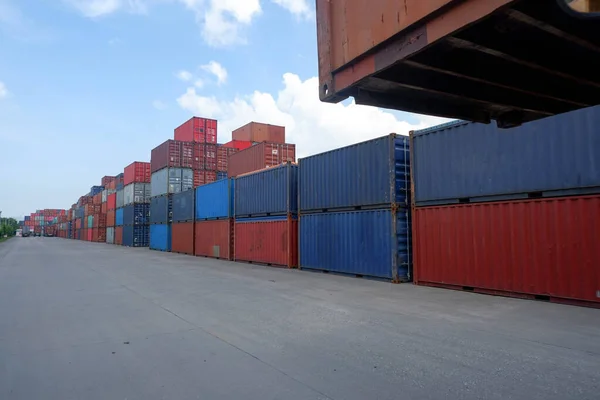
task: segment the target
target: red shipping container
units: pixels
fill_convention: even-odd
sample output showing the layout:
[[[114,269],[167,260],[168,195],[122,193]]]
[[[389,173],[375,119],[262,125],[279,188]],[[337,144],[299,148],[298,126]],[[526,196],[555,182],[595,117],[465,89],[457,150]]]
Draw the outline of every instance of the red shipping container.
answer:
[[[151,164],[147,162],[142,162],[136,161],[125,167],[124,172],[123,184],[126,185],[133,183],[150,183],[151,173]]]
[[[194,143],[183,142],[181,145],[181,167],[186,168],[198,169],[202,167],[197,166],[198,162],[195,158],[196,156],[195,152],[196,144]]]
[[[123,227],[121,226],[117,227],[115,227],[115,231],[114,236],[115,234],[114,240],[114,244],[117,245],[122,245],[123,233]]]
[[[194,149],[194,162],[193,167],[194,169],[216,171],[217,167],[217,145],[211,144],[195,144]]]
[[[180,168],[182,164],[182,141],[168,140],[151,150],[151,171],[152,173],[166,167]]]
[[[114,210],[108,210],[106,214],[106,226],[109,227],[114,227],[116,222],[115,219],[116,211]]]
[[[245,150],[237,152],[229,157],[228,164],[228,177],[234,177],[246,173],[260,170],[269,167],[276,166],[288,161],[295,162],[295,144],[290,144],[268,143],[264,142],[255,145]]]
[[[101,204],[101,213],[106,214],[107,210],[107,203],[105,202]]]
[[[76,219],[75,224],[75,228],[78,229],[82,229],[82,220],[80,219]]]
[[[194,173],[194,187],[196,187],[204,185],[204,184],[211,183],[216,181],[217,175],[216,171],[195,170]]]
[[[105,228],[107,225],[107,214],[101,213],[94,215],[94,227]]]
[[[289,217],[287,219],[281,220],[236,220],[234,232],[235,238],[234,252],[236,261],[243,261],[294,268],[298,266],[298,221]]]
[[[93,196],[93,204],[96,205],[101,205],[102,201],[102,196],[101,192]]]
[[[104,176],[101,180],[101,186],[105,187],[105,189],[107,189],[109,184],[112,184],[110,183],[114,182],[115,178],[114,176]]]
[[[92,237],[91,241],[95,242],[104,243],[106,242],[106,228],[104,227],[97,227],[99,228],[95,228],[91,229],[92,233]]]
[[[252,146],[252,142],[248,141],[233,140],[231,141],[226,143],[222,145],[222,147],[233,148],[237,149],[238,150],[243,150]]]
[[[467,288],[489,293],[528,297],[545,296],[554,301],[592,302],[600,304],[600,252],[597,247],[600,222],[600,196],[582,196],[488,203],[479,203],[450,206],[415,208],[413,227],[414,280],[417,284],[441,286],[460,289]]]
[[[185,222],[173,223],[171,227],[171,237],[172,241],[171,246],[171,251],[175,253],[179,253],[191,255],[194,255],[194,246],[195,242],[194,237],[194,232],[195,224],[192,220],[192,222]]]
[[[258,142],[285,143],[285,128],[286,127],[255,122],[251,122],[237,129],[232,132],[232,139],[240,141]]]
[[[109,189],[115,190],[116,188],[117,181],[115,177],[115,180],[112,181],[108,183],[106,187],[104,188]]]
[[[217,163],[216,167],[217,171],[225,172],[227,171],[228,161],[229,157],[239,151],[238,149],[229,147],[220,146],[217,150]]]
[[[84,231],[86,231],[86,240],[91,242],[93,239],[93,228],[88,228]]]
[[[225,219],[223,220],[213,220],[199,221],[195,222],[195,247],[194,251],[196,256],[204,256],[228,260],[233,260],[233,219]]]
[[[217,121],[215,120],[198,117],[194,117],[174,129],[174,139],[179,141],[201,143],[209,143],[216,144],[217,140]]]
[[[116,193],[113,193],[107,196],[107,211],[114,210],[116,209]]]

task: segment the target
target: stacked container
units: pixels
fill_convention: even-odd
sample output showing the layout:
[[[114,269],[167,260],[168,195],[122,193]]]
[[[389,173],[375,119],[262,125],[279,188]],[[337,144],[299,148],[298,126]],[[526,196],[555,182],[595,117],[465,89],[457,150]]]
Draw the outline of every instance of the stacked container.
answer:
[[[226,179],[201,186],[195,189],[195,246],[194,251],[196,256],[201,256],[210,257],[228,260],[233,260],[234,248],[233,243],[234,235],[233,231],[234,225],[234,197],[235,179]]]
[[[293,268],[298,266],[297,230],[298,166],[289,162],[278,166],[240,176],[236,179],[234,201],[235,205],[234,212],[235,218],[234,231],[235,238],[234,243],[235,260],[288,267]]]
[[[174,138],[176,142],[180,142],[181,152],[180,165],[174,167],[189,168],[193,170],[193,187],[197,187],[204,184],[216,181],[217,161],[217,121],[215,120],[197,117],[193,117],[174,130]],[[180,190],[184,192],[187,188]]]
[[[314,270],[385,279],[395,282],[409,281],[411,277],[411,260],[409,186],[410,171],[409,160],[409,137],[391,134],[386,136],[305,158],[300,160],[299,197],[300,218],[299,237],[300,268]]]
[[[296,153],[294,144],[263,142],[254,145],[241,151],[235,153],[229,156],[227,168],[228,177],[235,177],[247,173],[279,165],[286,162],[295,162]]]
[[[172,199],[172,220],[171,243],[171,251],[183,254],[194,255],[194,247],[195,243],[194,230],[195,208],[195,189],[189,190],[173,194]]]
[[[142,162],[136,161],[127,166],[124,171],[123,184],[123,205],[121,213],[117,212],[117,223],[122,218],[122,245],[130,247],[149,247],[149,204],[151,192],[151,164],[147,162]]]
[[[600,136],[596,133],[600,122],[600,107],[593,107],[529,123],[517,128],[501,130],[494,125],[456,122],[412,133],[414,204],[415,221],[413,229],[415,282],[420,284],[563,302],[600,303],[600,253],[597,249],[598,228],[600,224]]]
[[[151,250],[167,251],[171,251],[171,234],[172,212],[172,195],[163,195],[150,198],[150,209],[149,246]]]
[[[108,195],[107,196],[107,201],[106,206],[107,210],[106,219],[106,224],[107,228],[106,233],[106,243],[115,244],[115,239],[114,241],[115,236],[116,216],[116,199],[117,195],[116,191]]]

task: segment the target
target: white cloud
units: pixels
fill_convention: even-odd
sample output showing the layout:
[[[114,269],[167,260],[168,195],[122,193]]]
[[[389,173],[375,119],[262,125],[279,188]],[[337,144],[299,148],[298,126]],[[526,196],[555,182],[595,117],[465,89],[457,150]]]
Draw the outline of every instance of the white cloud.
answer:
[[[308,17],[312,15],[311,9],[308,4],[307,0],[270,0],[273,2],[286,9],[290,12],[295,15]]]
[[[166,109],[169,107],[165,103],[159,100],[155,100],[152,102],[152,106],[156,109],[161,111]]]
[[[262,122],[286,126],[286,141],[297,144],[298,158],[391,133],[407,134],[410,130],[423,128],[448,121],[442,118],[415,115],[420,121],[415,124],[400,120],[393,113],[373,107],[360,106],[353,103],[349,105],[323,103],[318,98],[318,78],[313,78],[303,81],[295,74],[288,73],[283,76],[284,87],[275,97],[270,94],[257,91],[250,95],[239,97],[229,101],[222,101],[212,97],[201,96],[191,87],[177,99],[178,105],[196,115],[219,119],[219,142],[229,141],[232,130],[251,121]]]
[[[1,81],[0,82],[0,99],[7,97],[9,93],[7,87],[6,89],[6,85]]]
[[[214,75],[217,79],[217,83],[220,85],[226,82],[228,74],[226,69],[219,63],[215,61],[210,61],[209,63],[201,66],[201,69]]]
[[[198,88],[200,88],[204,87],[204,81],[200,79],[198,79],[194,82],[194,86]]]
[[[192,79],[193,77],[193,75],[189,72],[185,70],[180,70],[182,71],[177,72],[176,77],[177,75],[177,78],[183,81],[188,81]]]

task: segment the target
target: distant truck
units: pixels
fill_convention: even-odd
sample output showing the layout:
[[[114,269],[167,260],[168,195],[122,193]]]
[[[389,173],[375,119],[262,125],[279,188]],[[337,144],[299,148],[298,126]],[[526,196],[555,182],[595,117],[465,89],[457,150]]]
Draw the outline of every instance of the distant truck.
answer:
[[[600,12],[600,0],[316,0],[320,95],[322,102],[338,103],[353,96],[356,103],[418,113],[485,123],[496,120],[500,128],[508,128],[527,122],[570,111],[600,104],[600,21],[594,12]]]

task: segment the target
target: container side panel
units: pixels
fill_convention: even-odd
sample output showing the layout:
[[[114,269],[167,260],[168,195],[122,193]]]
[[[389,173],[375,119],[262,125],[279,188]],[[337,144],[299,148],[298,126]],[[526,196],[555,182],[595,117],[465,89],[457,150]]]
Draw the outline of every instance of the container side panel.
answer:
[[[116,226],[122,226],[124,223],[124,209],[122,208],[120,208],[116,210]]]
[[[150,226],[149,235],[149,245],[150,249],[171,252],[171,224],[154,224]]]
[[[287,164],[236,178],[235,195],[235,216],[242,216],[264,214],[276,214],[297,213],[297,201],[295,196],[297,184],[297,165]]]
[[[184,192],[177,193],[173,195],[172,205],[172,218],[173,222],[193,221],[195,216],[195,191],[192,189]]]
[[[173,221],[172,220],[172,195],[165,195],[157,197],[152,197],[150,200],[150,223],[154,224],[156,223],[161,224]]]
[[[239,261],[247,261],[291,267],[297,267],[298,255],[297,250],[298,240],[297,228],[298,230],[298,221],[285,219],[268,221],[256,221],[251,219],[246,221],[240,220],[235,220],[235,259]]]
[[[195,256],[204,256],[230,260],[232,259],[232,229],[233,219],[223,219],[221,220],[215,220],[197,221],[195,224]]]
[[[233,206],[231,201],[233,195],[234,179],[226,179],[201,186],[196,189],[196,208],[195,216],[197,220],[217,218],[228,218],[232,216],[232,210]]]
[[[570,189],[600,187],[600,136],[597,131],[600,124],[600,105],[535,121],[510,129],[498,129],[495,124],[460,123],[448,124],[416,132],[413,136],[413,153],[415,200],[417,204],[429,201],[451,200],[523,193],[566,190]]]
[[[485,203],[451,206],[417,208],[415,212],[414,235],[414,260],[415,282],[420,283],[433,283],[525,294],[550,296],[558,298],[600,302],[600,252],[598,248],[598,228],[600,224],[600,196],[584,196],[495,203]]]
[[[194,255],[194,246],[195,242],[194,237],[194,231],[195,225],[193,221],[191,222],[183,222],[173,223],[171,226],[172,231],[171,234],[171,251],[174,252],[192,255]]]

